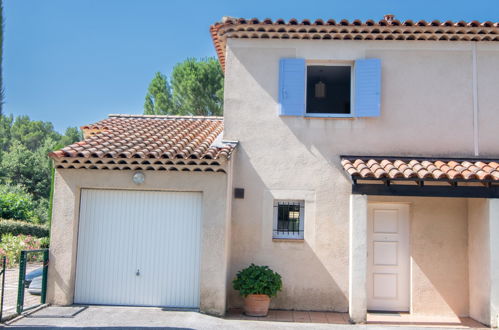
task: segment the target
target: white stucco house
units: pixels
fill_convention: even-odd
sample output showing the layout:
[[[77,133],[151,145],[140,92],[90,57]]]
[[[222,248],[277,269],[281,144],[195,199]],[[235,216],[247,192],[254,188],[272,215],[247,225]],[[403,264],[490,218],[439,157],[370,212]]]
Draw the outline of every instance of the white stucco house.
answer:
[[[236,272],[251,263],[268,265],[282,275],[284,288],[272,302],[272,308],[348,312],[353,322],[364,322],[368,311],[396,311],[422,315],[467,316],[497,328],[499,311],[499,114],[499,23],[486,22],[399,21],[389,14],[380,21],[267,20],[226,18],[211,26],[211,35],[225,75],[224,118],[196,117],[110,115],[108,119],[83,127],[86,140],[51,153],[56,169],[47,301],[65,306],[72,303],[180,307],[221,315],[229,308],[241,306],[242,300],[230,285]]]

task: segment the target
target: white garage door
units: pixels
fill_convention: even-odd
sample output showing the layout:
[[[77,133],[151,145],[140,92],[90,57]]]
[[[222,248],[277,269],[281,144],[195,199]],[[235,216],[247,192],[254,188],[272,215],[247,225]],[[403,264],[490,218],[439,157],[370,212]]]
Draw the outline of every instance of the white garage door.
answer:
[[[75,291],[75,303],[94,304],[180,307],[185,308],[199,308],[199,278],[202,199],[201,193],[82,189],[81,198]]]

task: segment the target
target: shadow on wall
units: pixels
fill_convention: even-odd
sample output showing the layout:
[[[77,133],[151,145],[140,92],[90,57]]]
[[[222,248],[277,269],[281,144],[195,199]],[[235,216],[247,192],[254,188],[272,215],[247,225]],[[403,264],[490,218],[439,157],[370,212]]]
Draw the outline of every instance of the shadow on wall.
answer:
[[[231,48],[233,56],[231,60],[239,64],[232,66],[233,70],[227,80],[231,87],[226,94],[227,109],[251,109],[251,111],[226,112],[226,132],[228,138],[238,139],[241,143],[240,149],[245,148],[244,144],[258,146],[260,150],[264,150],[275,159],[279,158],[283,162],[273,164],[277,166],[291,168],[289,161],[308,167],[311,171],[317,164],[326,165],[334,170],[327,174],[341,175],[345,177],[343,183],[348,184],[349,180],[341,167],[338,155],[355,153],[357,149],[362,150],[368,148],[372,151],[372,141],[362,134],[353,134],[361,131],[366,122],[379,119],[365,119],[357,122],[347,119],[338,120],[330,119],[305,119],[301,117],[290,117],[278,116],[279,110],[279,59],[287,57],[296,57],[296,48],[239,48]],[[231,127],[237,127],[237,131],[231,131]],[[318,169],[315,173],[325,173]],[[260,134],[254,132],[265,132]]]
[[[348,256],[343,253],[345,242],[329,242],[325,245],[318,246],[318,242],[312,243],[307,240],[300,242],[272,242],[272,219],[268,219],[268,210],[264,210],[264,205],[268,205],[265,201],[264,193],[271,188],[262,179],[261,174],[254,168],[253,161],[247,153],[243,143],[239,149],[235,160],[237,173],[234,179],[234,187],[245,188],[245,199],[233,199],[231,256],[229,279],[229,288],[228,307],[242,307],[243,301],[238,292],[232,289],[232,280],[238,271],[254,263],[258,265],[266,265],[281,275],[283,279],[283,290],[272,299],[271,308],[284,309],[337,311],[345,313],[348,309],[348,301],[346,296],[348,288]],[[315,227],[310,232],[317,232],[310,239],[316,240],[320,224],[315,220]],[[329,228],[330,224],[322,224],[324,228]],[[280,186],[282,190],[290,187]],[[271,179],[265,178],[272,185]],[[327,221],[331,219],[327,218],[320,221]]]
[[[297,244],[304,245],[297,250],[289,246],[276,248],[271,254],[263,251],[252,256],[249,255],[232,263],[231,272],[231,279],[233,279],[238,271],[254,263],[258,265],[267,265],[282,276],[283,288],[276,296],[271,299],[271,308],[275,309],[298,310],[331,311],[348,312],[348,299],[339,287],[331,274],[306,242],[303,243],[275,243],[276,245]],[[242,307],[243,300],[238,291],[233,290],[231,285],[229,292],[229,304],[230,308]]]
[[[415,156],[472,156],[472,126],[467,116],[458,116],[450,129],[448,123],[449,113],[440,111],[450,103],[450,99],[441,95],[453,95],[452,106],[463,113],[471,111],[470,94],[465,92],[454,95],[456,90],[461,90],[468,79],[461,69],[469,59],[467,54],[462,52],[454,54],[455,61],[449,61],[449,51],[399,51],[367,48],[357,54],[361,56],[382,58],[382,108],[380,117],[366,117],[359,119],[305,119],[301,117],[276,117],[278,112],[279,59],[289,57],[297,57],[296,43],[292,41],[268,40],[275,48],[232,48],[231,61],[238,64],[230,66],[234,71],[230,80],[231,87],[229,92],[227,109],[251,109],[252,116],[244,124],[248,126],[261,124],[262,129],[269,127],[274,130],[275,135],[293,135],[308,151],[322,154],[324,158],[330,160],[340,154],[349,154]],[[300,45],[308,45],[300,50],[308,54],[315,52],[322,57],[325,51],[341,56],[335,49],[317,41],[300,41]],[[442,72],[454,76],[451,84],[438,83],[442,76]],[[418,93],[414,93],[414,89],[408,89],[406,84],[407,76],[411,76],[411,84],[417,87]],[[435,144],[435,138],[444,134],[448,138]],[[433,76],[431,85],[428,81],[428,75]],[[338,43],[339,47],[347,47],[345,43]],[[416,144],[414,139],[415,136],[419,137]],[[259,123],[252,123],[256,118]],[[421,135],[421,130],[427,133]]]
[[[49,260],[53,261],[49,263],[47,279],[47,302],[59,305],[68,305],[73,304],[76,263],[70,268],[73,258],[76,254],[76,250],[73,251],[65,246],[69,237],[72,242],[77,242],[72,247],[77,248],[79,214],[77,212],[76,219],[68,219],[68,215],[58,216],[54,216],[53,219],[64,219],[69,222],[78,221],[74,231],[67,233],[67,226],[52,220],[50,231],[51,237],[51,245],[49,251]],[[74,198],[79,200],[80,196],[80,188],[66,184],[71,180],[67,171],[74,171],[72,170],[56,171],[56,188],[61,190],[58,194],[64,193],[69,199]],[[54,212],[66,212],[65,205],[67,201],[59,196],[58,200],[54,199]],[[57,258],[66,260],[68,264],[56,266],[56,262]],[[70,193],[66,190],[70,188]]]
[[[379,197],[371,196],[368,202],[410,203],[410,233],[411,273],[411,289],[412,313],[422,315],[435,315],[452,317],[469,315],[468,270],[468,247],[467,200],[460,198],[401,197]]]

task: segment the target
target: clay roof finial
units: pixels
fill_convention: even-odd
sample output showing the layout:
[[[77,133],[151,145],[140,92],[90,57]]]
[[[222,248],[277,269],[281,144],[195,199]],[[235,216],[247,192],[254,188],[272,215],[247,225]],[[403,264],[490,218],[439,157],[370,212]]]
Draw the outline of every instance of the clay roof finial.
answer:
[[[384,16],[384,20],[385,20],[390,23],[394,20],[395,16],[396,15],[391,14],[387,14]]]

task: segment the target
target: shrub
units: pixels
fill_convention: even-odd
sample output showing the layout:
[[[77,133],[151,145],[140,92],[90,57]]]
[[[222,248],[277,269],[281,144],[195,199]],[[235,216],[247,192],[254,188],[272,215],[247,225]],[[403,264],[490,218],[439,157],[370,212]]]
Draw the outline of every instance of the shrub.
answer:
[[[250,266],[238,272],[235,279],[233,281],[233,285],[234,289],[239,291],[242,296],[245,297],[251,294],[264,294],[271,297],[276,295],[282,288],[282,282],[281,275],[273,271],[267,266],[259,266],[252,264]]]
[[[0,218],[14,219],[21,220],[37,220],[34,210],[37,207],[31,195],[25,191],[21,186],[0,185]]]
[[[34,215],[34,223],[41,224],[46,224],[48,223],[49,215],[49,200],[46,198],[40,198],[39,200],[35,201],[34,202],[34,207],[33,211]]]
[[[21,235],[28,235],[38,237],[45,237],[49,236],[49,229],[42,225],[39,225],[28,222],[16,220],[10,220],[0,219],[0,237],[4,234]]]
[[[8,267],[12,267],[18,263],[19,263],[20,254],[22,250],[33,250],[40,249],[40,240],[34,237],[25,235],[21,235],[15,236],[11,234],[5,234],[1,236],[2,240],[0,244],[0,254],[7,256],[7,263]],[[28,261],[41,261],[41,255],[29,255]]]
[[[50,242],[50,238],[48,237],[43,237],[39,239],[40,243],[40,246],[42,249],[49,248]]]

